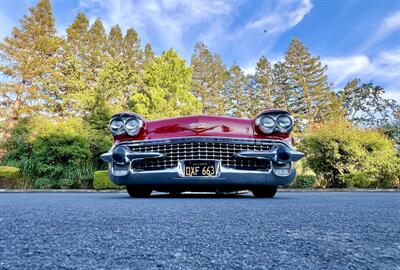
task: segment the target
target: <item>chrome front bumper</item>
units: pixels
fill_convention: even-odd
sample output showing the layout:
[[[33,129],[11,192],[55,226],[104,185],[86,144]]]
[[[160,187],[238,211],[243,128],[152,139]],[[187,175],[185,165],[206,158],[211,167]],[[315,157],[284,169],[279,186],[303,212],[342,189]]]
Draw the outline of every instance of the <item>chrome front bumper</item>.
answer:
[[[113,167],[109,167],[109,174],[111,181],[118,185],[200,185],[234,185],[241,186],[264,185],[285,185],[289,184],[294,180],[295,174],[295,170],[293,167],[289,175],[285,176],[279,176],[275,174],[273,169],[266,171],[253,171],[225,168],[221,166],[219,174],[217,176],[207,177],[201,176],[203,177],[183,177],[179,167],[160,170],[148,171],[135,171],[129,170],[128,174],[124,176],[116,176],[113,171]]]
[[[164,157],[162,153],[152,152],[133,152],[129,150],[129,145],[154,143],[154,141],[139,141],[125,142],[120,144],[114,145],[110,151],[100,157],[109,164],[109,175],[112,181],[118,185],[151,185],[155,186],[170,185],[223,185],[241,186],[264,185],[286,185],[292,182],[295,176],[295,170],[292,162],[302,158],[304,154],[295,150],[289,145],[280,140],[234,139],[238,142],[244,142],[254,144],[268,144],[274,146],[268,151],[241,151],[233,154],[239,158],[250,158],[262,160],[270,163],[269,169],[263,170],[252,170],[238,169],[226,167],[219,163],[217,172],[215,176],[184,176],[183,169],[183,162],[180,161],[176,167],[151,170],[137,170],[132,166],[133,162],[148,159]],[[167,144],[179,141],[193,141],[232,142],[232,139],[224,138],[205,138],[194,137],[186,138],[167,139],[163,142]],[[288,170],[283,174],[279,170],[284,167]],[[159,140],[155,143],[164,143]]]

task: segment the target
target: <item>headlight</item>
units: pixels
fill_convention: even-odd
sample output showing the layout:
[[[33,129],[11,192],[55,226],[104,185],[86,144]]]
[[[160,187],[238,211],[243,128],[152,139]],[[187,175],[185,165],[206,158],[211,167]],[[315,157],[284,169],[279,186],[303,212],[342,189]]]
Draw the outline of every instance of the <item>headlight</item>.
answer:
[[[276,124],[275,120],[271,117],[267,116],[262,116],[264,117],[261,117],[259,121],[260,121],[259,126],[263,133],[269,134],[273,132],[275,128]]]
[[[141,128],[143,123],[140,119],[134,118],[128,118],[125,123],[125,129],[126,133],[130,136],[133,136],[137,135]]]
[[[282,116],[278,117],[276,122],[278,127],[282,129],[284,132],[288,132],[291,131],[292,125],[293,125],[291,117],[287,116]]]
[[[125,132],[124,129],[124,122],[123,120],[119,118],[114,118],[116,119],[112,119],[109,125],[109,129],[112,134],[115,135],[121,135]]]

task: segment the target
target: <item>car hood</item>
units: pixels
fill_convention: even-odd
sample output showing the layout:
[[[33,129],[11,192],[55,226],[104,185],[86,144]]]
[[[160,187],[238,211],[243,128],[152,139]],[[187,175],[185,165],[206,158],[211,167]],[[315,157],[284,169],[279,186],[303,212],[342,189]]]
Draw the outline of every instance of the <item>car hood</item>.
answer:
[[[198,115],[200,116],[191,116],[181,117],[151,121],[145,121],[144,131],[141,139],[153,139],[170,138],[194,136],[209,136],[224,137],[247,138],[254,138],[254,127],[253,120],[249,119],[245,119],[228,117]]]

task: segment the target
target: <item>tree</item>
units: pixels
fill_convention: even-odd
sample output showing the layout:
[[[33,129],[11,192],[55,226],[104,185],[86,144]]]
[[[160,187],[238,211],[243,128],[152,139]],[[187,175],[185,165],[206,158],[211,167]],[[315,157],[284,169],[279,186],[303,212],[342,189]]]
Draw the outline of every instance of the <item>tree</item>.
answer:
[[[121,59],[121,58],[123,54],[124,39],[120,28],[118,25],[113,25],[115,26],[112,26],[108,36],[108,51],[110,55],[113,59]]]
[[[195,46],[193,55],[191,59],[191,66],[193,70],[192,81],[192,92],[199,100],[203,105],[202,113],[207,114],[224,115],[224,107],[225,99],[223,95],[224,86],[228,78],[226,67],[223,63],[220,56],[217,54],[212,55],[204,43],[198,42]]]
[[[290,80],[288,72],[285,63],[278,61],[273,65],[272,74],[272,90],[271,90],[273,98],[273,107],[280,108],[284,109],[292,113],[293,113],[292,108],[292,104],[295,98],[294,91],[290,84]]]
[[[89,21],[85,14],[79,12],[73,23],[66,29],[68,49],[72,50],[72,54],[76,56],[78,60],[83,60],[88,52],[88,44],[87,35],[89,27]]]
[[[131,101],[132,110],[150,119],[155,119],[163,117],[169,117],[199,113],[201,110],[201,103],[190,92],[191,68],[187,67],[184,61],[173,49],[164,52],[160,57],[156,57],[149,67],[146,68],[144,74],[144,87],[142,91],[132,94]]]
[[[136,92],[143,87],[144,61],[144,54],[141,49],[141,45],[140,40],[137,33],[134,29],[130,28],[127,31],[123,41],[123,52],[122,56],[125,67],[125,72],[129,74],[130,78],[129,79],[130,83],[127,87],[127,91],[124,92],[126,100],[129,100],[129,96],[134,92]]]
[[[355,78],[347,83],[343,90],[338,92],[338,97],[342,103],[343,108],[345,109],[346,117],[355,124],[364,127],[381,127],[389,124],[396,116],[396,114],[400,107],[394,99],[388,99],[383,96],[385,92],[383,88],[379,86],[375,86],[372,82],[366,83],[362,83],[359,78]]]
[[[8,109],[7,117],[8,121],[12,126],[21,116],[30,115],[35,112],[51,112],[54,107],[59,100],[60,96],[56,82],[53,81],[57,76],[58,66],[62,41],[56,34],[51,6],[49,0],[40,0],[35,8],[29,8],[30,14],[23,17],[20,28],[15,27],[12,32],[11,36],[4,38],[4,40],[0,45],[0,71],[8,80],[0,84],[0,98],[1,106]]]
[[[144,51],[144,61],[143,63],[144,69],[150,66],[155,58],[155,54],[150,44],[148,42],[145,46]]]
[[[241,68],[235,63],[229,70],[229,80],[226,86],[226,97],[228,98],[227,103],[227,111],[226,109],[227,114],[232,116],[239,117],[246,117],[250,115],[248,108],[249,100],[248,98],[247,87],[249,83],[247,78]]]
[[[323,122],[327,117],[327,115],[331,113],[333,108],[337,108],[336,104],[337,104],[335,95],[331,91],[331,86],[328,82],[325,72],[328,66],[322,66],[319,57],[312,57],[308,49],[303,45],[299,39],[294,38],[291,42],[285,56],[285,68],[287,69],[289,81],[290,89],[293,89],[293,101],[291,105],[293,113],[298,117],[310,122]]]
[[[89,68],[88,72],[89,78],[91,83],[95,84],[98,77],[99,72],[108,60],[107,57],[109,54],[107,50],[108,46],[108,42],[104,27],[102,21],[98,18],[93,24],[90,28],[87,34],[87,38],[89,46],[89,52],[86,58],[88,68]]]
[[[272,87],[271,80],[272,74],[271,65],[265,56],[261,56],[259,60],[256,65],[255,78],[255,85],[256,89],[253,99],[256,99],[258,104],[258,110],[274,107],[274,98],[272,94]]]

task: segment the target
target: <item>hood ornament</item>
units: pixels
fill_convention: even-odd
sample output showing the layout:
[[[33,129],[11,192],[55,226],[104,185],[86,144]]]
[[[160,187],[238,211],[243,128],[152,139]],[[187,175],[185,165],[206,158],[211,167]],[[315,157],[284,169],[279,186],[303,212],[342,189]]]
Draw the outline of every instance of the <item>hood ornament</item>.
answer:
[[[191,123],[187,125],[188,127],[187,129],[192,131],[195,132],[202,132],[213,129],[219,126],[217,125],[212,125],[207,123],[201,122],[197,122],[199,123]]]

